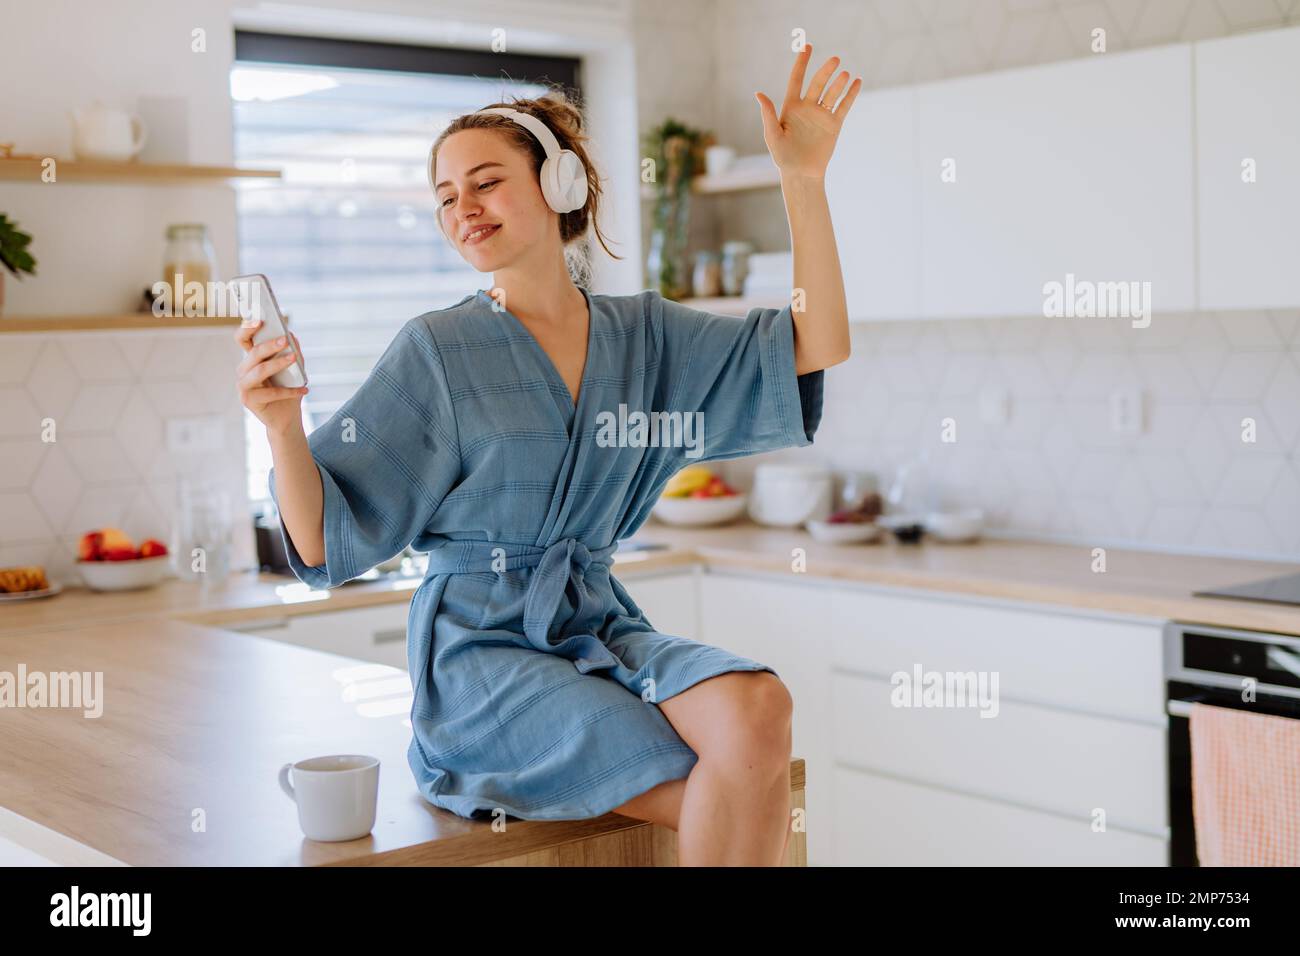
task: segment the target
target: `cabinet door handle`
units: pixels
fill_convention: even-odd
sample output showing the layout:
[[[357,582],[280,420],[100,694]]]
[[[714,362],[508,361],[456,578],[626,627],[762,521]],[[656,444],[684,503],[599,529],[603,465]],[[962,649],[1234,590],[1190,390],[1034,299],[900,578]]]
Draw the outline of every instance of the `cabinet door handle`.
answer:
[[[377,644],[397,642],[406,640],[407,633],[405,628],[396,628],[377,631],[373,633],[373,644]]]

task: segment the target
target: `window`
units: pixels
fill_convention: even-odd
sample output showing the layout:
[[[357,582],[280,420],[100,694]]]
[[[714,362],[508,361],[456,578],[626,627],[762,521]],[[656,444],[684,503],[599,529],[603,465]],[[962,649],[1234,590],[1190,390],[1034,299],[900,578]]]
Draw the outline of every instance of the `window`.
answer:
[[[278,167],[284,172],[280,182],[240,181],[236,198],[240,251],[239,274],[265,273],[306,354],[311,390],[304,402],[304,425],[310,433],[356,390],[400,327],[413,316],[454,303],[482,285],[482,278],[440,237],[425,165],[431,142],[453,117],[496,101],[543,93],[543,79],[577,89],[577,60],[238,32],[231,78],[235,158],[238,165]],[[257,505],[267,502],[271,457],[262,426],[248,414],[249,499]]]

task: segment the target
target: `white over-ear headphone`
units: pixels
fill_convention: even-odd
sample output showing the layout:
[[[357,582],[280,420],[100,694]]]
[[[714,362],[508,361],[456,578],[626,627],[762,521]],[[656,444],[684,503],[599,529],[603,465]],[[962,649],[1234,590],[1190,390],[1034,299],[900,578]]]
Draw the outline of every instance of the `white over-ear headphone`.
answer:
[[[548,206],[557,213],[565,213],[582,208],[587,198],[588,186],[586,171],[581,159],[573,151],[561,148],[552,131],[538,117],[507,107],[486,108],[477,112],[503,115],[529,130],[543,146],[547,157],[542,164],[539,175],[541,189]],[[434,189],[433,176],[434,155],[432,146],[427,163],[427,173],[431,189]]]

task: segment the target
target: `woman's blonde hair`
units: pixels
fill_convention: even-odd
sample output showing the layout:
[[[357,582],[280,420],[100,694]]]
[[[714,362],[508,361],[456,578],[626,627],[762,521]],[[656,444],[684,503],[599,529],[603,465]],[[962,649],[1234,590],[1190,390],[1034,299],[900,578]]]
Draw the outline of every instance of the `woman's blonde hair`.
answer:
[[[591,280],[590,250],[585,240],[589,229],[593,229],[600,244],[612,258],[623,259],[611,251],[597,222],[601,192],[600,179],[584,145],[589,138],[582,133],[583,119],[580,105],[561,86],[554,85],[539,98],[518,98],[511,102],[492,103],[482,108],[507,107],[538,117],[553,132],[561,149],[568,149],[580,158],[587,173],[588,189],[586,201],[581,208],[559,215],[560,234],[567,266],[576,285],[587,287]],[[434,181],[432,173],[440,146],[451,134],[468,129],[495,129],[512,144],[530,155],[534,174],[538,176],[546,156],[545,149],[532,132],[505,116],[497,114],[469,113],[455,118],[439,135],[433,144],[430,155],[430,181]],[[441,209],[436,217],[439,231],[443,231]]]

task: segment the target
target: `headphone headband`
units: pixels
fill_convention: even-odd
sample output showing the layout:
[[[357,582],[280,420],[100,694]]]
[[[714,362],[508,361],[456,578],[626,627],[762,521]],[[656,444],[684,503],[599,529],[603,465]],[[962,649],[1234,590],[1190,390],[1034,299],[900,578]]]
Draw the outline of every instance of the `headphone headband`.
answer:
[[[548,205],[555,212],[566,213],[583,207],[588,194],[587,171],[577,153],[561,147],[555,135],[541,119],[530,114],[508,107],[491,107],[475,112],[502,115],[529,130],[543,147],[546,156],[539,173],[540,188]],[[432,147],[425,167],[430,188],[434,189],[434,155]]]
[[[554,134],[545,123],[538,118],[530,114],[507,107],[496,107],[483,109],[475,112],[501,115],[505,116],[532,132],[544,148],[547,158],[554,156],[560,152],[561,148]]]

